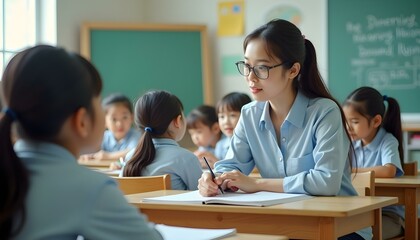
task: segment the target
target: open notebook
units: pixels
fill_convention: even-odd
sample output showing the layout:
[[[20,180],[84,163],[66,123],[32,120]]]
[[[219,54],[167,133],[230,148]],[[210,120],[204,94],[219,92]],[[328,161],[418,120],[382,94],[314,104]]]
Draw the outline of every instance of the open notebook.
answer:
[[[209,240],[220,239],[236,235],[236,228],[226,229],[213,229],[191,228],[171,226],[161,224],[157,224],[155,227],[161,234],[164,240]]]
[[[226,192],[222,195],[218,195],[214,197],[205,197],[201,196],[197,190],[185,193],[178,194],[158,197],[146,198],[143,199],[143,202],[155,202],[174,203],[183,204],[181,203],[198,204],[223,204],[234,205],[257,206],[267,206],[284,203],[297,201],[310,198],[312,197],[304,194],[294,194],[282,193],[268,192],[262,191],[254,193],[232,192]]]

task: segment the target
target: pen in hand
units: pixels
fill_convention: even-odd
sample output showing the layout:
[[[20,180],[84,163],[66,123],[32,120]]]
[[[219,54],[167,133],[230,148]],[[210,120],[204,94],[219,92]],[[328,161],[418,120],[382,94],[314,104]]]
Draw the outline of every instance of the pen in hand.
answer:
[[[211,174],[213,179],[217,178],[216,177],[209,164],[205,157],[203,157],[204,160]],[[224,194],[224,192],[220,185],[218,185],[218,187],[221,193]]]

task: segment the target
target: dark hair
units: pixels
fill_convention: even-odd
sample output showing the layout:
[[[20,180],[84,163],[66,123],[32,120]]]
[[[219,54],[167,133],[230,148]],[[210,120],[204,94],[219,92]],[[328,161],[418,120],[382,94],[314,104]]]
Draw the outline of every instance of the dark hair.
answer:
[[[113,93],[104,98],[102,102],[102,106],[104,109],[106,113],[109,108],[109,107],[114,105],[116,104],[120,104],[126,107],[130,112],[131,113],[133,113],[133,110],[132,103],[129,98],[124,95],[120,93]]]
[[[64,122],[77,110],[81,108],[87,108],[93,119],[94,115],[92,103],[92,98],[99,95],[102,88],[102,82],[96,69],[85,59],[75,54],[70,54],[63,49],[50,46],[41,45],[30,48],[19,53],[13,57],[5,70],[2,78],[4,103],[9,112],[0,121],[0,188],[3,192],[0,196],[0,239],[7,239],[18,233],[25,223],[25,200],[29,186],[29,173],[14,151],[11,139],[11,128],[13,121],[17,123],[20,137],[28,139],[54,142]]]
[[[3,103],[2,94],[2,82],[0,82],[0,115],[3,108],[3,106],[2,101]]]
[[[338,101],[334,99],[326,87],[319,72],[317,64],[315,48],[311,42],[303,36],[300,30],[293,24],[285,20],[279,19],[275,19],[258,28],[249,34],[245,39],[243,45],[244,52],[249,42],[255,39],[260,39],[264,41],[266,45],[266,52],[272,59],[277,58],[284,62],[283,68],[291,68],[295,63],[299,63],[301,66],[300,74],[294,79],[293,86],[309,98],[315,98],[320,97],[329,99],[335,102],[340,110],[342,124],[346,130],[346,119],[343,111]],[[348,154],[350,165],[352,164],[351,157],[352,144],[350,143],[350,149]],[[348,139],[351,139],[347,131],[345,131]]]
[[[216,123],[218,123],[218,118],[215,107],[207,105],[201,105],[190,112],[187,117],[187,128],[189,129],[193,129],[197,127],[198,123],[201,123],[210,128]]]
[[[240,112],[242,107],[243,106],[248,103],[251,102],[251,99],[246,93],[233,92],[226,95],[217,103],[216,108],[218,112],[220,112],[224,110],[222,109],[226,109],[229,111],[235,111]]]
[[[135,122],[138,128],[145,130],[140,139],[133,156],[126,164],[123,171],[123,176],[140,176],[143,169],[153,162],[155,155],[155,148],[152,139],[154,137],[159,137],[166,132],[171,122],[180,115],[182,115],[183,109],[183,105],[177,96],[165,91],[151,91],[146,93],[137,100],[135,107]]]
[[[378,115],[382,116],[383,121],[381,126],[388,132],[390,132],[398,141],[399,145],[398,147],[401,164],[403,164],[404,154],[403,150],[402,137],[402,129],[400,107],[396,99],[387,96],[383,96],[380,92],[375,89],[371,87],[360,87],[352,92],[345,100],[343,106],[352,106],[355,111],[362,115],[369,120]],[[388,108],[385,107],[384,101],[388,101]]]

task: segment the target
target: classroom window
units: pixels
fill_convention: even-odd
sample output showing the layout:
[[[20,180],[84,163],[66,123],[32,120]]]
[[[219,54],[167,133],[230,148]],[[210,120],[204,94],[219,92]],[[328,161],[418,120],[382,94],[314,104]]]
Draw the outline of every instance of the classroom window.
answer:
[[[0,72],[2,73],[5,67],[9,61],[15,54],[28,47],[36,44],[36,1],[32,0],[0,0],[0,66]]]

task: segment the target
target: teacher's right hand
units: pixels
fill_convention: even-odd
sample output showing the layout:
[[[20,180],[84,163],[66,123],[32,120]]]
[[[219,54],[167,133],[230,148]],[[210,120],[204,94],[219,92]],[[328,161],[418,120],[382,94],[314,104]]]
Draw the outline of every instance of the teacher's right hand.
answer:
[[[214,196],[218,195],[219,193],[218,184],[222,184],[222,181],[217,177],[213,180],[211,173],[207,172],[204,172],[201,177],[198,181],[198,189],[200,194],[205,197]],[[223,185],[222,188],[224,188]]]

